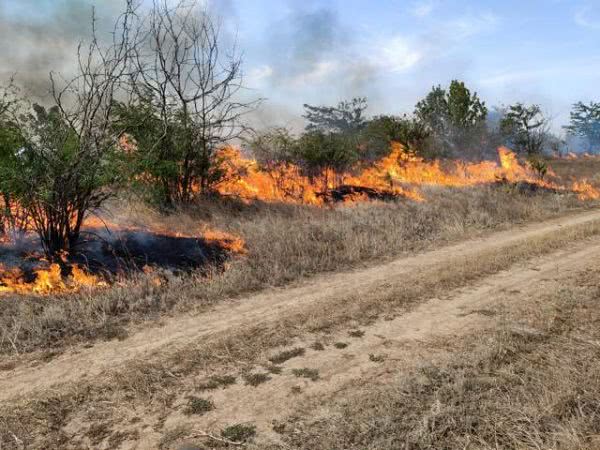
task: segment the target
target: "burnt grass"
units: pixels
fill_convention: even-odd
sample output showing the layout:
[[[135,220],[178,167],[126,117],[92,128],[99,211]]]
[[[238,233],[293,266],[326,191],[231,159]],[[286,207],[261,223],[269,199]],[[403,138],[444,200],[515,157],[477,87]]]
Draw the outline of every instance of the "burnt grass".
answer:
[[[218,242],[209,242],[200,236],[196,237],[172,236],[143,230],[127,231],[118,231],[110,233],[101,233],[97,230],[86,230],[87,238],[76,249],[73,262],[83,263],[93,273],[102,273],[113,275],[141,271],[146,266],[162,269],[177,273],[187,272],[210,267],[221,267],[230,255],[227,250],[219,246]]]
[[[141,273],[148,267],[178,275],[194,272],[203,274],[220,270],[232,254],[216,241],[207,241],[201,236],[196,237],[174,236],[143,230],[116,230],[87,228],[83,231],[80,241],[66,260],[59,259],[55,261],[60,265],[62,275],[66,277],[71,274],[73,264],[77,264],[85,268],[89,273],[99,276],[110,283],[115,277],[125,277]],[[24,238],[14,245],[0,245],[0,260],[6,268],[19,268],[23,274],[23,281],[30,284],[36,280],[35,270],[48,268],[48,264],[37,239],[32,236]]]

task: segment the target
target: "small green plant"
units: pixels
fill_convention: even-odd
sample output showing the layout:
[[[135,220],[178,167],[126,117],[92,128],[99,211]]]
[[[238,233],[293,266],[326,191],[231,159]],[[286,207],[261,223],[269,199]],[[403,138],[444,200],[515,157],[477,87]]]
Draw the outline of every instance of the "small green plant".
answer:
[[[270,373],[275,375],[279,375],[283,372],[283,368],[280,366],[275,365],[271,365],[266,367],[266,370]]]
[[[349,335],[350,337],[359,338],[363,337],[365,334],[365,332],[361,330],[353,330],[349,332]]]
[[[383,355],[369,354],[369,359],[370,361],[379,363],[384,361],[385,360],[385,356]]]
[[[266,373],[251,373],[244,375],[244,378],[246,385],[254,386],[255,387],[266,382],[271,380],[271,377]]]
[[[222,376],[217,375],[209,377],[206,381],[199,384],[197,387],[198,390],[212,390],[216,389],[220,387],[225,387],[236,383],[236,377],[231,375],[224,375]]]
[[[227,427],[221,431],[221,436],[225,439],[232,442],[239,443],[244,443],[248,441],[256,435],[256,426],[252,425],[240,424],[235,424]]]
[[[316,381],[320,378],[318,369],[302,368],[300,369],[293,369],[292,372],[296,377],[309,379],[312,381]]]
[[[326,348],[325,347],[321,342],[317,341],[311,345],[311,348],[316,351],[322,351]]]
[[[531,168],[536,174],[540,180],[543,180],[546,175],[548,171],[548,167],[547,162],[539,158],[530,158],[529,163],[529,165]]]
[[[211,400],[194,396],[190,396],[188,399],[188,403],[184,411],[185,415],[202,415],[215,409],[215,405]]]
[[[335,348],[339,349],[343,349],[349,346],[348,345],[348,344],[344,342],[336,342],[334,345]]]
[[[280,352],[269,359],[270,362],[274,364],[280,364],[292,358],[302,356],[305,354],[305,349],[298,347],[293,349]]]

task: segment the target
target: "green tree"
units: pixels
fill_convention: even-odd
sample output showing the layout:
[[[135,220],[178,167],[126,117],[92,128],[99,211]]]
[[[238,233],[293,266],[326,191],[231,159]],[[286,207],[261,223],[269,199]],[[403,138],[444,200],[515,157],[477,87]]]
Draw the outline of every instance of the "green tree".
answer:
[[[357,160],[358,156],[357,149],[353,142],[349,142],[349,137],[343,134],[327,133],[316,131],[304,133],[297,141],[295,154],[298,161],[310,176],[320,175],[325,170],[329,176],[330,172],[343,171],[349,169]],[[325,190],[330,182],[335,183],[336,180],[328,179],[326,182]]]
[[[434,87],[424,99],[417,103],[415,110],[415,116],[433,136],[437,145],[442,146],[442,153],[450,154],[468,150],[468,148],[478,144],[478,140],[481,134],[485,129],[485,122],[488,111],[484,102],[480,100],[476,92],[472,93],[463,82],[454,79],[447,90],[440,86]]]
[[[21,213],[20,209],[15,207],[10,186],[11,175],[16,171],[19,158],[19,152],[26,144],[19,125],[18,114],[22,107],[23,101],[19,96],[19,91],[12,82],[7,87],[3,88],[0,97],[0,236],[5,234],[10,230],[18,230],[24,228],[26,224],[26,218]]]
[[[402,116],[381,115],[374,118],[368,122],[363,134],[361,145],[368,154],[369,159],[379,158],[388,154],[390,150],[390,146],[392,142],[400,143],[407,151],[415,154],[424,155],[427,153],[430,132],[423,123],[406,115]]]
[[[115,107],[115,129],[121,132],[123,138],[130,143],[124,146],[124,150],[120,155],[119,161],[122,172],[127,174],[132,186],[140,189],[148,198],[163,206],[172,206],[174,201],[185,201],[191,199],[193,185],[198,179],[198,173],[201,172],[207,186],[212,186],[223,177],[218,153],[214,152],[207,154],[194,152],[192,131],[186,123],[185,113],[180,110],[171,109],[168,115],[163,111],[158,110],[152,100],[152,96],[139,94],[131,103],[117,103]]]
[[[225,48],[219,26],[203,8],[200,0],[177,2],[172,6],[162,0],[153,0],[147,15],[139,17],[131,23],[128,66],[131,81],[129,87],[136,104],[131,112],[121,108],[119,118],[141,148],[136,154],[142,158],[138,165],[147,169],[152,177],[159,181],[164,204],[170,205],[174,202],[190,203],[198,194],[211,192],[223,173],[220,169],[219,150],[229,142],[242,136],[246,130],[242,117],[257,101],[243,102],[241,59],[234,46]],[[135,123],[145,114],[150,117],[140,126]]]
[[[533,157],[541,153],[547,140],[549,122],[542,112],[539,105],[531,105],[527,106],[521,103],[509,106],[500,122],[500,130],[505,139],[507,144],[518,152],[523,153],[530,157]]]
[[[368,106],[366,98],[353,98],[352,100],[340,102],[337,106],[312,106],[304,103],[305,113],[303,117],[308,121],[306,130],[310,132],[333,133],[357,133],[365,127],[366,123],[365,112]]]
[[[249,143],[249,147],[257,161],[264,167],[268,168],[272,168],[282,163],[296,163],[298,155],[297,152],[297,140],[288,129],[280,127],[257,133]]]
[[[105,188],[117,180],[118,176],[111,162],[112,144],[102,148],[94,148],[89,144],[84,144],[84,139],[69,124],[62,114],[58,105],[48,109],[34,104],[33,111],[25,117],[21,129],[25,137],[24,146],[11,156],[11,164],[2,166],[2,190],[10,194],[11,198],[26,214],[39,236],[43,247],[47,255],[52,258],[61,252],[72,252],[80,237],[81,227],[86,216],[100,207],[111,194]]]
[[[587,105],[582,102],[579,102],[573,105],[573,109],[570,114],[570,124],[564,128],[572,135],[580,136],[586,139],[589,143],[591,152],[597,151],[600,146],[600,103],[591,102]]]
[[[4,145],[0,176],[2,192],[21,209],[38,235],[48,259],[54,259],[63,252],[72,253],[78,243],[84,219],[98,209],[111,194],[110,185],[120,179],[112,164],[118,136],[112,125],[115,94],[124,73],[124,63],[127,53],[128,20],[134,13],[130,3],[115,25],[113,38],[108,46],[101,45],[94,33],[88,46],[80,45],[78,49],[78,71],[71,80],[51,74],[51,93],[53,105],[47,109],[36,104],[30,109],[22,102],[13,116],[19,118],[13,123],[18,132],[9,132],[9,145]]]

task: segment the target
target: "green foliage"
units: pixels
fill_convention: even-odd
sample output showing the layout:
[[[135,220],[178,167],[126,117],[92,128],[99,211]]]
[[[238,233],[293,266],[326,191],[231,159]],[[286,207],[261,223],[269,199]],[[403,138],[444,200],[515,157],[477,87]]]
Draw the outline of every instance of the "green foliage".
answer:
[[[256,434],[256,426],[252,425],[240,424],[235,424],[227,427],[221,431],[221,437],[229,441],[237,443],[244,443],[248,441],[253,438]]]
[[[548,171],[548,166],[547,162],[542,159],[537,157],[532,157],[534,158],[530,158],[529,163],[530,166],[541,180],[543,180],[546,175]]]
[[[477,93],[471,93],[464,83],[454,79],[447,90],[440,86],[434,87],[424,99],[417,103],[415,110],[415,116],[433,136],[442,154],[455,153],[462,147],[472,146],[484,129],[488,111],[484,102],[479,99]]]
[[[13,203],[12,188],[12,175],[17,172],[19,164],[19,152],[25,145],[25,139],[20,129],[16,115],[18,111],[21,101],[18,97],[18,91],[11,85],[4,89],[0,101],[0,217],[0,235],[5,234],[10,229],[17,229],[25,226],[24,220],[18,216],[18,212],[10,207]]]
[[[358,149],[353,138],[344,134],[326,133],[316,131],[304,133],[298,140],[296,150],[296,157],[310,175],[316,175],[325,169],[340,170],[349,169],[358,159]]]
[[[408,151],[415,154],[424,155],[427,151],[430,134],[423,123],[413,118],[406,116],[397,116],[383,115],[375,117],[369,121],[362,135],[361,144],[369,154],[367,159],[376,159],[386,155],[390,152],[390,146],[393,141],[399,143]]]
[[[212,400],[207,399],[193,396],[188,397],[188,402],[183,412],[187,415],[202,415],[215,409],[215,406]]]
[[[592,151],[597,150],[600,145],[600,103],[590,102],[588,106],[582,102],[579,102],[573,105],[573,109],[570,115],[570,125],[564,128],[572,135],[580,136],[588,140]]]
[[[175,201],[185,202],[191,199],[196,188],[208,191],[224,177],[221,158],[215,151],[197,140],[193,126],[189,122],[186,113],[181,110],[170,111],[166,117],[153,105],[151,96],[140,95],[135,101],[129,104],[120,103],[115,106],[116,128],[128,139],[132,141],[126,152],[121,155],[122,168],[127,172],[132,183],[158,203],[169,206]]]
[[[333,133],[356,133],[363,129],[366,124],[365,112],[368,106],[366,98],[353,98],[352,100],[340,102],[337,106],[312,106],[304,103],[305,113],[304,117],[308,122],[306,130],[310,132]]]
[[[247,385],[255,387],[259,385],[267,382],[271,380],[271,377],[266,373],[248,373],[243,376],[246,384]]]
[[[292,372],[296,377],[303,378],[307,378],[314,382],[315,381],[319,380],[320,377],[319,372],[317,369],[304,368],[299,368],[301,369],[293,369]]]
[[[448,118],[453,126],[463,129],[474,127],[480,124],[486,119],[488,111],[484,103],[478,97],[476,92],[472,94],[462,81],[453,80],[450,85],[447,97]]]
[[[3,155],[0,167],[0,190],[25,211],[39,235],[43,246],[49,257],[62,250],[69,251],[78,240],[81,226],[86,214],[99,207],[109,195],[103,188],[118,181],[118,175],[114,168],[114,148],[105,142],[84,140],[69,123],[57,106],[48,109],[34,104],[31,111],[22,115],[20,123],[14,127],[3,127]]]
[[[516,104],[509,106],[505,114],[500,123],[500,130],[507,144],[518,152],[526,154],[531,157],[541,153],[547,138],[547,129],[548,121],[544,116],[539,105],[533,105],[527,106],[521,103]]]
[[[297,139],[292,135],[288,129],[284,128],[273,128],[256,134],[253,140],[249,141],[249,147],[257,161],[264,167],[271,168],[281,163],[290,163],[297,162]]]

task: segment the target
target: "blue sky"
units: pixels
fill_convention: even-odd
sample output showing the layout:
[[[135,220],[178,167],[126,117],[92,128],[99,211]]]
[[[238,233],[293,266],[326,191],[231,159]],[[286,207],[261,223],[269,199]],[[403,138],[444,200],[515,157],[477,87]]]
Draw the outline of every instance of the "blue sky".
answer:
[[[539,103],[554,119],[556,130],[567,121],[570,105],[576,101],[600,100],[600,0],[507,0],[503,1],[431,0],[381,0],[375,1],[343,0],[212,0],[212,6],[221,16],[229,32],[236,33],[239,46],[244,52],[246,83],[256,94],[267,99],[257,120],[264,125],[297,124],[303,103],[329,104],[354,96],[368,96],[372,114],[411,112],[415,103],[435,84],[446,84],[454,77],[463,80],[491,106],[519,101]],[[92,0],[0,0],[0,39],[14,44],[0,51],[0,56],[10,68],[26,75],[30,72],[45,73],[54,64],[68,66],[68,59],[63,52],[85,28],[80,14],[88,10]],[[108,17],[117,10],[119,0],[97,1],[99,14]]]
[[[518,0],[499,1],[433,0],[326,1],[286,2],[237,0],[236,5],[241,42],[245,43],[249,81],[260,88],[275,103],[289,104],[297,112],[303,102],[325,103],[353,95],[365,95],[370,98],[373,112],[411,112],[414,104],[435,84],[446,84],[453,78],[463,79],[491,105],[520,101],[540,103],[555,120],[555,128],[567,120],[570,106],[575,101],[600,100],[600,1]],[[298,53],[305,63],[291,71],[276,60],[282,57],[293,60]],[[312,44],[313,52],[295,48],[293,41],[296,34],[307,44]],[[317,28],[315,41],[308,35]]]

